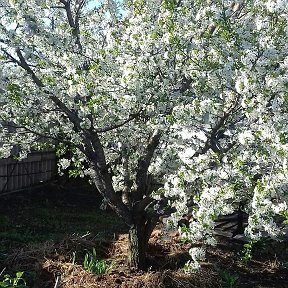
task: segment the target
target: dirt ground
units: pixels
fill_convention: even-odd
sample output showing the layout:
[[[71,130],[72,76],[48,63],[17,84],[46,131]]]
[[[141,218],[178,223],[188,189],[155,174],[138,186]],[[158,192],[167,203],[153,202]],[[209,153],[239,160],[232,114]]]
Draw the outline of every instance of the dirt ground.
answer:
[[[163,236],[161,224],[155,229],[150,240],[148,259],[149,267],[148,271],[142,272],[130,271],[126,265],[127,247],[127,227],[110,211],[103,211],[99,209],[102,198],[84,183],[70,183],[64,187],[55,184],[39,190],[16,194],[0,198],[0,272],[5,269],[1,276],[7,273],[12,275],[21,270],[29,288],[51,288],[58,287],[66,288],[79,287],[143,288],[224,287],[288,288],[288,244],[275,242],[267,240],[254,244],[252,251],[252,259],[245,264],[241,259],[244,244],[225,238],[219,238],[219,244],[215,247],[208,250],[206,261],[202,263],[202,270],[192,275],[186,275],[183,271],[183,266],[189,258],[188,251],[190,244],[183,244],[174,232],[168,238]],[[88,272],[84,269],[83,264],[85,254],[94,248],[97,252],[97,258],[103,259],[109,268],[104,276]]]

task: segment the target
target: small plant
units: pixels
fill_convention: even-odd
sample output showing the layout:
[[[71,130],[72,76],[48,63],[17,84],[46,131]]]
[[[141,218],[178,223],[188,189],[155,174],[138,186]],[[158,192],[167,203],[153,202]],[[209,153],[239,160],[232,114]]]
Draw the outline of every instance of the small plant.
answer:
[[[73,251],[71,259],[71,262],[74,266],[76,262],[76,253],[77,252]]]
[[[16,277],[13,277],[8,274],[4,275],[2,280],[0,280],[0,288],[27,288],[25,280],[22,278],[23,274],[23,272],[17,272],[15,276]]]
[[[240,257],[241,262],[245,264],[246,266],[248,263],[252,258],[252,251],[253,247],[256,242],[257,241],[250,241],[250,242],[243,245],[243,250],[241,252],[241,259]]]
[[[233,275],[226,271],[221,271],[219,275],[221,276],[220,284],[222,288],[234,288],[238,287],[239,281],[239,277],[237,275]]]
[[[89,251],[85,254],[84,261],[83,265],[85,270],[89,271],[87,272],[92,272],[97,274],[102,275],[106,273],[109,267],[105,259],[100,260],[96,258],[96,252],[95,248],[93,248],[92,253]]]

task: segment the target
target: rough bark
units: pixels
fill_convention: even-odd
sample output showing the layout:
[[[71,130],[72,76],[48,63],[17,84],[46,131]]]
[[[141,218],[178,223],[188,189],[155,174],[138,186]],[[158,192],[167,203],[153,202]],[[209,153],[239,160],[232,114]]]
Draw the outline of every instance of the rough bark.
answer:
[[[133,183],[130,178],[129,167],[129,161],[128,148],[127,146],[124,150],[123,148],[122,157],[122,162],[124,173],[124,188],[122,192],[122,201],[125,205],[130,207],[131,205],[131,201],[130,197],[131,189]]]
[[[136,209],[132,212],[133,218],[133,223],[130,227],[128,235],[128,263],[130,268],[137,270],[145,270],[148,266],[147,259],[148,243],[151,235],[157,223],[158,223],[159,217],[154,217],[148,214],[144,209],[140,211]]]
[[[129,266],[131,269],[140,270],[145,270],[146,266],[146,255],[148,244],[149,237],[146,232],[145,225],[138,223],[134,223],[136,224],[131,225],[129,230],[128,239],[128,262]]]
[[[130,226],[132,222],[132,219],[131,214],[127,207],[122,201],[121,196],[117,195],[113,187],[111,179],[111,176],[108,171],[99,171],[99,170],[96,166],[97,164],[93,166],[95,173],[94,182],[97,189],[100,193],[107,201],[110,207],[115,211],[118,216],[123,219],[126,224]]]
[[[138,202],[146,195],[147,191],[148,169],[151,163],[151,161],[155,151],[157,148],[160,142],[161,137],[164,131],[160,130],[155,130],[153,134],[150,138],[144,154],[140,158],[138,162],[137,172],[136,175],[136,190],[133,196],[133,199],[136,204]]]
[[[147,243],[144,243],[143,238],[146,236],[142,235],[143,231],[136,225],[132,225],[129,231],[128,246],[128,263],[130,268],[133,269],[137,270],[141,270],[145,269],[146,265],[146,257]]]

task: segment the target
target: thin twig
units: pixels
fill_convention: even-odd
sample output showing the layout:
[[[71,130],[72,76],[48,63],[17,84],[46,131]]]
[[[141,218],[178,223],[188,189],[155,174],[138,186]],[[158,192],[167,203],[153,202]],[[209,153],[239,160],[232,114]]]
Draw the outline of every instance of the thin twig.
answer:
[[[6,269],[6,267],[4,267],[0,273],[0,276],[3,274]]]
[[[58,288],[60,284],[60,276],[57,276],[55,286],[54,284],[54,288]]]

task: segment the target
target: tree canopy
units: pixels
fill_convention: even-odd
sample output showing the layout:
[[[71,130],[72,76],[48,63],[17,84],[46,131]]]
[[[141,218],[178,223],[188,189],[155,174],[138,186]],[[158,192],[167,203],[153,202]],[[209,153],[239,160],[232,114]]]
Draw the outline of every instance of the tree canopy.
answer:
[[[151,230],[161,215],[170,215],[169,222],[175,225],[185,213],[192,212],[192,220],[182,236],[192,241],[200,241],[205,245],[215,244],[213,230],[217,216],[232,213],[241,204],[249,215],[246,234],[253,239],[266,235],[281,237],[274,215],[279,214],[287,218],[288,92],[288,6],[286,0],[229,1],[209,0],[129,0],[120,3],[112,0],[99,1],[93,9],[86,0],[0,0],[0,94],[1,108],[0,117],[2,121],[0,157],[10,157],[12,145],[18,144],[21,148],[19,159],[27,156],[31,149],[41,149],[45,145],[56,146],[60,171],[67,170],[71,176],[88,176],[113,209],[131,226],[139,214],[145,214],[144,227]],[[204,255],[202,248],[191,248],[191,269],[197,268]],[[121,191],[125,197],[120,198],[115,191]]]

